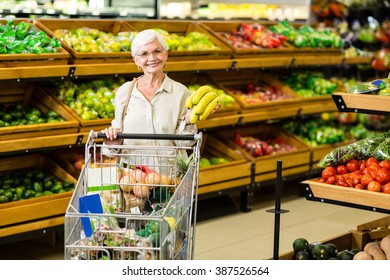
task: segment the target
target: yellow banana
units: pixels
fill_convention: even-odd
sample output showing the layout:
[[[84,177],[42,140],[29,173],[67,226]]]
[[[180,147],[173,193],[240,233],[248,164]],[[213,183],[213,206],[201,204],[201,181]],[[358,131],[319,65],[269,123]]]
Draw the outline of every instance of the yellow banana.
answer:
[[[193,107],[193,111],[194,109],[196,112],[196,114],[200,115],[205,109],[208,104],[214,99],[218,96],[214,91],[209,91],[211,92],[206,93],[200,100],[198,104]]]
[[[208,104],[204,110],[199,116],[199,121],[205,120],[217,106],[219,106],[221,103],[222,102],[220,97],[218,96]]]
[[[195,110],[192,109],[192,110],[190,114],[190,124],[194,124],[198,121],[199,117],[198,113],[197,115],[195,111]]]
[[[191,109],[193,106],[192,100],[194,95],[194,91],[190,96],[187,97],[185,104],[186,108]]]
[[[205,94],[210,91],[213,91],[212,87],[207,85],[202,85],[204,86],[199,87],[197,91],[194,94],[194,98],[193,96],[192,101],[194,105],[198,104],[198,103]]]

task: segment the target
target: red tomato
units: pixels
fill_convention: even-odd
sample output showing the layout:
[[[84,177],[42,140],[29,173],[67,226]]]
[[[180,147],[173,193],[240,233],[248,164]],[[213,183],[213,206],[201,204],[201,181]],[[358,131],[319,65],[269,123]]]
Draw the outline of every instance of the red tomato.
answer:
[[[336,185],[345,187],[349,187],[347,183],[344,179],[340,179],[336,181]]]
[[[326,181],[326,184],[335,184],[336,180],[336,177],[334,176],[329,177]]]
[[[380,183],[376,181],[371,181],[367,186],[367,190],[369,191],[380,192],[382,189],[382,187]]]
[[[390,161],[388,160],[381,160],[383,161],[379,162],[379,166],[382,168],[384,168],[390,170]]]
[[[356,187],[354,188],[358,189],[365,190],[365,188],[362,184],[358,184],[354,186]]]
[[[390,182],[390,170],[383,168],[379,168],[376,174],[376,178],[375,176],[376,181],[377,181],[382,184],[386,184],[386,183]]]
[[[364,174],[361,178],[361,184],[365,187],[367,187],[369,183],[373,181],[374,179],[371,175],[367,173],[368,174]]]
[[[363,173],[362,172],[359,168],[358,170],[352,172],[351,174],[354,176],[359,176]]]
[[[348,171],[346,167],[347,166],[340,164],[342,165],[338,165],[336,168],[337,174],[340,175],[348,173]]]
[[[390,194],[390,183],[388,183],[383,186],[382,187],[382,192],[389,194]]]
[[[355,186],[359,184],[361,184],[361,178],[358,176],[354,176],[352,182],[353,182],[353,186]]]
[[[353,172],[359,169],[359,163],[356,159],[353,159],[349,160],[346,164],[346,168],[347,168],[349,172]]]
[[[379,164],[377,163],[379,163],[378,160],[373,157],[370,157],[370,158],[366,160],[366,166],[368,166],[373,163]]]
[[[365,160],[361,160],[359,163],[359,168],[362,172],[366,167],[366,161]]]
[[[336,174],[336,169],[334,167],[330,166],[326,167],[322,172],[322,178],[325,180],[327,180],[329,177],[337,175]]]

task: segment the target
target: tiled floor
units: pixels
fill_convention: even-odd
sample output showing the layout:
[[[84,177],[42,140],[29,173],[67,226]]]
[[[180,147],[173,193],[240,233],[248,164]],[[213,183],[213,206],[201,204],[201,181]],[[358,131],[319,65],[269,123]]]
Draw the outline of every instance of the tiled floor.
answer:
[[[272,258],[274,250],[274,214],[265,211],[274,208],[274,193],[269,187],[256,191],[254,198],[252,211],[245,213],[238,211],[238,195],[233,195],[199,201],[198,208],[198,218],[195,241],[195,259],[202,260],[228,260],[265,259]],[[280,216],[280,226],[279,253],[284,253],[292,250],[292,242],[299,237],[304,237],[311,242],[330,238],[356,228],[357,225],[384,217],[385,214],[310,201],[301,196],[299,192],[299,184],[286,184],[282,193],[281,208],[290,211]],[[44,260],[60,260],[64,258],[63,243],[61,239],[54,246],[40,243],[32,240],[9,244],[0,246],[0,259],[17,260],[39,259]],[[217,211],[221,212],[218,217],[204,219],[208,215]]]

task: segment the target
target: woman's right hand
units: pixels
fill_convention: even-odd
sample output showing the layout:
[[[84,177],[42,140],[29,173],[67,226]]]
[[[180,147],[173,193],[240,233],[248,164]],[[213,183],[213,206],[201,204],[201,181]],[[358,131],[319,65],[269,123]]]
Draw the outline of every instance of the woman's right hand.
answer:
[[[118,134],[123,132],[119,129],[118,129],[110,127],[108,128],[106,128],[101,131],[103,133],[107,136],[103,140],[103,142],[108,145],[121,145],[123,141],[123,139],[117,139]]]

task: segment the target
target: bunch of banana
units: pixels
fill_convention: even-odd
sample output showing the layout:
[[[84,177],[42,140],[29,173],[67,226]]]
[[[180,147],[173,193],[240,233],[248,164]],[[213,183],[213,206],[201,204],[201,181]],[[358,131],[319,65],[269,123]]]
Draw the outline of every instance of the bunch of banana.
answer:
[[[217,106],[221,105],[222,100],[213,89],[213,88],[207,85],[205,85],[200,87],[189,96],[186,101],[186,106],[188,109],[192,109],[190,116],[190,123],[194,125],[197,121],[201,121],[206,119]]]

